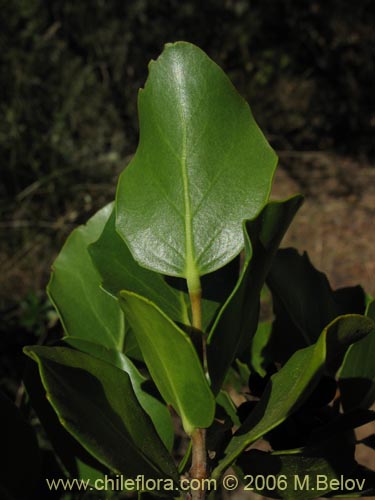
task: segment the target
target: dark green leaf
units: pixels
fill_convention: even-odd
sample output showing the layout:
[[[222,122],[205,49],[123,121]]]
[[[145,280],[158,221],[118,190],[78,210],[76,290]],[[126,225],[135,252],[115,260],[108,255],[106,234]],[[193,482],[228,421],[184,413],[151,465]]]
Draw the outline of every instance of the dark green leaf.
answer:
[[[339,315],[351,313],[360,314],[364,314],[366,309],[366,296],[364,291],[361,286],[357,285],[358,286],[345,287],[337,289],[333,292],[335,301],[338,304]]]
[[[289,248],[277,252],[267,279],[268,285],[272,292],[273,297],[277,299],[293,322],[293,326],[298,329],[301,339],[296,349],[312,344],[316,341],[324,327],[338,315],[338,308],[331,288],[325,275],[314,268],[309,259],[307,254],[299,255],[295,249]],[[280,337],[286,331],[284,323],[280,325]],[[286,342],[283,337],[280,342]],[[279,315],[278,309],[275,316]]]
[[[217,396],[216,398],[217,404],[218,405],[222,407],[231,420],[233,424],[234,425],[239,426],[240,422],[238,416],[236,412],[236,408],[232,400],[227,392],[223,390],[221,390]]]
[[[235,288],[220,312],[210,333],[208,341],[208,365],[213,388],[215,392],[219,390],[227,372],[234,360],[245,348],[249,346],[258,324],[260,293],[273,259],[281,240],[296,212],[300,206],[303,198],[298,195],[283,202],[272,202],[268,204],[254,221],[247,221],[244,227],[245,237],[245,262],[241,276]]]
[[[62,347],[34,347],[26,347],[24,352],[38,363],[43,384],[47,392],[47,396],[64,427],[94,456],[113,471],[131,477],[143,474],[148,478],[170,478],[177,479],[177,472],[172,459],[154,429],[152,422],[139,404],[133,390],[128,374],[112,365],[84,353]]]
[[[226,469],[246,447],[263,436],[286,419],[289,414],[298,409],[311,392],[318,381],[321,373],[324,368],[329,372],[337,370],[339,361],[344,355],[348,345],[360,339],[369,333],[373,327],[373,322],[368,318],[358,315],[339,316],[324,329],[316,344],[296,352],[280,370],[272,376],[261,399],[253,412],[234,436],[227,448],[225,457],[214,472],[217,476]]]
[[[238,94],[225,74],[202,50],[188,43],[167,44],[158,61],[150,63],[150,73],[144,89],[139,93],[140,142],[135,156],[120,178],[117,194],[117,229],[128,244],[133,256],[141,265],[169,275],[187,278],[191,289],[196,288],[198,277],[221,267],[238,254],[243,244],[241,226],[243,219],[255,217],[268,199],[273,174],[276,164],[276,157],[255,122],[247,104]]]
[[[46,398],[46,392],[42,383],[37,365],[32,360],[27,360],[24,376],[24,383],[33,408],[37,415],[51,443],[54,450],[62,464],[65,470],[66,474],[73,478],[88,478],[80,476],[80,471],[84,465],[97,477],[101,477],[108,470],[89,453],[81,445],[61,424],[54,410],[49,402]]]
[[[201,428],[208,427],[214,418],[215,402],[196,352],[189,337],[154,304],[142,297],[127,291],[121,291],[120,296],[120,302],[135,334],[144,359],[152,378],[166,402],[172,405],[181,417],[185,431],[189,433],[195,428]]]
[[[338,435],[347,431],[353,430],[369,423],[375,421],[375,412],[370,410],[358,409],[342,414],[338,414],[335,418],[325,425],[319,427],[313,431],[310,437],[310,443],[313,444],[319,441],[326,440],[335,435]]]
[[[88,253],[87,247],[99,237],[111,213],[112,205],[107,205],[93,216],[85,226],[81,226],[74,230],[70,235],[53,265],[53,270],[47,290],[50,298],[57,310],[67,335],[75,336],[113,348],[121,350],[123,345],[124,329],[123,315],[116,300],[100,288],[100,277],[95,268]]]
[[[271,358],[275,361],[283,363],[297,350],[312,344],[316,341],[323,327],[339,315],[350,314],[363,314],[365,298],[361,287],[349,287],[333,291],[325,275],[314,268],[309,259],[307,254],[300,255],[294,248],[279,250],[273,262],[267,281],[272,293],[275,317],[268,346],[263,351],[263,356],[267,359]],[[288,338],[286,342],[285,336],[287,331]]]
[[[375,353],[375,327],[370,334],[365,338],[351,347],[345,359],[340,375],[339,383],[341,394],[341,400],[345,411],[359,407],[368,408],[375,402],[375,365],[374,361]],[[372,301],[368,306],[366,314],[375,321],[375,301]]]
[[[174,431],[171,416],[166,406],[151,393],[147,391],[149,379],[142,375],[132,362],[122,353],[85,340],[73,337],[68,337],[65,341],[77,349],[78,349],[102,360],[112,364],[125,371],[129,376],[131,380],[133,389],[138,400],[144,410],[150,417],[158,433],[168,450],[172,450],[174,438]]]
[[[262,376],[257,372],[255,370],[251,372],[248,378],[248,382],[247,384],[249,388],[251,394],[256,397],[261,397],[267,385],[269,380],[273,374],[277,372],[277,369],[274,363],[273,365],[270,365]]]
[[[261,376],[264,377],[266,374],[266,369],[269,364],[271,360],[269,358],[267,351],[267,346],[270,340],[272,332],[272,322],[259,322],[257,329],[253,337],[251,345],[251,365],[253,370]]]
[[[134,333],[130,327],[129,323],[125,320],[125,332],[123,348],[123,353],[128,357],[136,361],[144,361]]]
[[[298,450],[289,450],[284,452],[268,453],[258,450],[252,450],[243,454],[238,460],[238,464],[243,472],[254,477],[258,476],[263,477],[266,481],[253,481],[254,491],[262,495],[273,498],[281,498],[289,500],[305,500],[314,499],[333,491],[340,491],[341,478],[352,478],[352,474],[356,469],[357,464],[354,459],[355,446],[342,435],[325,442]]]
[[[89,247],[89,252],[93,261],[101,276],[103,288],[117,298],[118,293],[122,290],[127,289],[147,298],[152,301],[174,320],[186,324],[190,324],[188,313],[188,302],[184,293],[169,286],[161,275],[140,266],[133,258],[124,240],[120,237],[115,228],[115,211],[113,210],[99,239]]]

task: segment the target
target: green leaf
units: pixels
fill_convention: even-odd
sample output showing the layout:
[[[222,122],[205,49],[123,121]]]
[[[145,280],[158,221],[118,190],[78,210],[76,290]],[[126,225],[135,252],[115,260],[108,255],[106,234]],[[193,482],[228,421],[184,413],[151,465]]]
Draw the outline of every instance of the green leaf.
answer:
[[[295,214],[303,200],[302,196],[298,195],[285,201],[269,203],[254,221],[247,221],[244,226],[245,240],[245,262],[241,276],[235,288],[225,304],[220,311],[208,338],[208,361],[209,371],[214,392],[219,390],[232,363],[245,347],[249,347],[252,338],[256,331],[258,323],[260,293],[274,256],[282,238]]]
[[[335,300],[338,306],[339,312],[340,315],[345,314],[365,314],[366,306],[366,295],[364,289],[358,285],[356,286],[345,287],[337,289],[333,292]]]
[[[217,396],[216,398],[217,404],[223,408],[228,416],[229,416],[233,423],[233,425],[240,426],[240,421],[236,412],[236,408],[232,400],[227,392],[223,390],[221,390]]]
[[[120,178],[117,193],[117,229],[128,245],[135,259],[143,266],[169,275],[187,278],[191,290],[196,287],[199,276],[220,268],[238,254],[244,243],[241,228],[243,219],[255,217],[267,201],[277,158],[255,122],[247,104],[240,96],[222,70],[199,48],[188,43],[167,44],[158,61],[150,63],[149,76],[144,89],[139,92],[140,142],[135,156]]]
[[[312,344],[317,340],[323,327],[339,315],[350,314],[364,314],[365,308],[365,295],[363,290],[360,286],[343,288],[333,291],[325,275],[314,268],[305,252],[302,256],[293,248],[279,250],[273,262],[267,281],[272,293],[275,317],[269,342],[263,352],[264,356],[283,363],[297,350]],[[284,338],[288,331],[288,341]]]
[[[94,456],[101,462],[115,472],[131,478],[143,473],[148,478],[169,478],[178,479],[177,472],[171,457],[155,431],[152,422],[139,404],[132,387],[128,374],[112,365],[84,353],[62,347],[34,347],[25,347],[24,352],[38,363],[43,384],[47,392],[47,396],[64,427]]]
[[[135,261],[124,240],[120,237],[115,228],[115,210],[113,209],[101,235],[97,241],[90,245],[88,249],[95,266],[102,278],[102,287],[116,298],[121,290],[127,289],[147,298],[152,301],[174,320],[186,324],[190,324],[188,313],[188,302],[184,293],[171,287],[166,283],[161,275],[142,267]]]
[[[253,337],[251,345],[251,365],[254,371],[262,377],[266,376],[266,368],[270,361],[269,357],[267,355],[267,346],[270,340],[272,331],[272,326],[271,322],[259,322],[257,329]]]
[[[149,384],[151,381],[141,374],[134,364],[122,353],[85,340],[73,337],[65,338],[67,343],[75,348],[116,366],[127,373],[131,380],[133,389],[138,400],[144,410],[150,417],[158,433],[168,450],[172,450],[174,439],[174,431],[171,416],[166,406],[154,396],[151,392],[147,392],[147,387],[152,391],[153,387]]]
[[[181,418],[185,431],[191,433],[194,428],[202,428],[209,427],[214,418],[215,402],[196,352],[188,335],[183,331],[154,304],[146,299],[131,292],[124,291],[120,293],[120,303],[126,315],[135,334],[145,362],[154,381],[165,401],[173,406]]]
[[[167,283],[161,275],[140,266],[133,258],[125,242],[118,234],[115,227],[115,211],[113,210],[99,239],[89,246],[88,250],[95,266],[102,279],[102,286],[107,292],[116,297],[120,291],[126,289],[134,292],[152,301],[173,320],[185,325],[190,325],[190,304],[185,281],[174,278],[169,278]],[[202,324],[204,331],[211,322],[219,306],[226,300],[234,285],[237,278],[236,273],[238,266],[237,260],[231,262],[216,272],[206,275],[202,280]],[[134,337],[131,331],[127,331],[124,342],[126,350],[129,343],[133,346],[132,341]]]
[[[125,323],[125,332],[123,348],[123,353],[128,357],[136,361],[143,361],[142,354],[140,350],[135,336],[127,321]]]
[[[339,314],[338,307],[333,292],[325,275],[313,267],[306,252],[302,256],[293,248],[286,248],[277,252],[267,279],[267,283],[272,292],[272,296],[280,303],[291,319],[294,327],[298,329],[300,340],[296,348],[304,347],[313,344],[318,338],[323,328]],[[280,337],[285,331],[285,325],[280,324]],[[279,343],[286,342],[283,337]]]
[[[50,441],[54,451],[57,455],[67,475],[73,478],[78,478],[87,479],[87,476],[81,476],[80,472],[86,465],[86,471],[91,471],[91,475],[98,477],[102,477],[104,472],[109,471],[89,453],[81,445],[61,424],[55,412],[50,403],[46,398],[46,392],[42,383],[37,365],[27,358],[23,381],[32,406],[38,417]]]
[[[359,408],[348,412],[337,415],[324,425],[320,424],[310,435],[308,444],[311,445],[316,444],[316,442],[326,440],[340,434],[346,433],[371,422],[375,421],[375,412],[370,410],[366,410]],[[353,441],[357,440],[352,432]]]
[[[91,260],[87,250],[88,245],[94,242],[100,235],[110,215],[112,208],[111,203],[99,211],[91,218],[85,226],[80,226],[71,233],[53,265],[53,271],[47,289],[50,298],[58,312],[64,328],[66,335],[80,337],[93,342],[100,343],[110,348],[122,349],[124,333],[124,326],[123,315],[116,300],[100,288],[100,277]]]
[[[0,432],[1,450],[3,458],[0,482],[0,492],[3,498],[23,499],[34,493],[41,476],[41,457],[36,437],[32,428],[24,419],[16,406],[0,392]]]
[[[375,402],[375,365],[374,361],[375,349],[375,327],[369,335],[351,347],[347,354],[342,368],[340,374],[339,382],[341,395],[341,400],[345,411],[359,407],[368,408]],[[367,308],[366,315],[375,321],[375,301],[372,301]]]
[[[323,369],[334,374],[349,344],[355,342],[371,332],[374,323],[370,319],[359,315],[347,315],[338,317],[325,328],[315,344],[296,352],[280,370],[272,376],[258,404],[248,418],[233,437],[227,448],[225,457],[214,471],[214,476],[217,476],[233,463],[237,456],[252,443],[281,423],[306,400],[316,384]]]

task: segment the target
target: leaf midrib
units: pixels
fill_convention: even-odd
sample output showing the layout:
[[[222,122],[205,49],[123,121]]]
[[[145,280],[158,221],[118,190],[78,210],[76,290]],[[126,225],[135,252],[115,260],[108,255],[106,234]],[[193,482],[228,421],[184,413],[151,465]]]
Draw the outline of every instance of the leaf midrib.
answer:
[[[180,70],[175,66],[179,63],[175,61],[173,65],[173,71],[179,95],[177,109],[180,119],[182,135],[181,152],[180,165],[183,184],[184,213],[185,243],[186,254],[185,261],[185,275],[188,281],[194,281],[194,278],[198,273],[195,262],[193,236],[192,219],[191,200],[189,194],[189,181],[187,165],[187,125],[186,112],[184,104],[185,100],[184,101],[183,91],[180,80],[177,73]]]

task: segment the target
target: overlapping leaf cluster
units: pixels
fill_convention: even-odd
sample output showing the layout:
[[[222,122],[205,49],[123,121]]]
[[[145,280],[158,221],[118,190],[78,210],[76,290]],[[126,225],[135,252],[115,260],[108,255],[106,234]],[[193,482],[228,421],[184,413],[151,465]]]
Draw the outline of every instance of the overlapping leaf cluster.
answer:
[[[331,477],[348,470],[361,474],[355,461],[352,429],[374,418],[367,409],[373,400],[374,376],[371,363],[365,361],[374,342],[373,305],[364,313],[364,296],[360,288],[333,292],[325,278],[312,267],[307,258],[291,250],[277,251],[281,241],[303,198],[298,195],[284,201],[268,201],[277,158],[254,121],[249,108],[220,69],[198,48],[188,43],[168,44],[158,60],[150,64],[150,75],[139,95],[140,143],[134,158],[119,179],[116,199],[71,234],[55,262],[48,291],[66,332],[63,345],[27,347],[25,352],[38,364],[39,372],[31,362],[25,383],[33,404],[68,474],[99,477],[107,470],[130,477],[168,478],[177,485],[180,473],[187,469],[188,454],[178,470],[174,459],[172,408],[188,436],[199,428],[206,428],[213,477],[218,477],[235,462],[240,472],[252,469],[254,453],[244,451],[259,438],[266,437],[275,451],[256,461],[258,474],[267,474],[277,461],[277,472],[295,471],[307,456],[311,474],[326,472]],[[333,381],[350,345],[355,342],[341,371],[342,401],[348,415],[342,415],[328,404],[335,394],[321,405],[313,397],[325,376]],[[250,400],[245,413],[235,408],[225,388],[250,374]],[[272,293],[275,315],[272,325],[259,323],[260,296],[266,280]],[[290,438],[280,447],[274,430],[307,413],[314,419],[302,425],[302,432],[284,433]],[[201,331],[193,326],[189,294],[201,294]],[[345,464],[335,463],[332,451],[339,440],[344,449]],[[352,385],[358,377],[367,382],[353,397]],[[262,380],[262,391],[253,389],[254,376]],[[298,498],[289,491],[275,493],[286,498]],[[323,418],[319,412],[323,405],[329,414]],[[309,428],[309,439],[299,439]]]

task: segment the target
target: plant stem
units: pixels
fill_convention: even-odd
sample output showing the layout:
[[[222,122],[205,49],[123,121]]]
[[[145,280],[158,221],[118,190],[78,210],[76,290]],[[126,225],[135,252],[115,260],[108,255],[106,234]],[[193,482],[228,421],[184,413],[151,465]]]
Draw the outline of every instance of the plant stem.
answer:
[[[189,290],[190,302],[191,300],[192,314],[192,326],[197,329],[202,330],[202,321],[201,298],[201,290],[196,290],[198,291],[190,292]]]
[[[202,429],[196,428],[191,435],[192,445],[192,465],[190,471],[190,478],[198,480],[200,485],[200,489],[196,489],[196,483],[192,492],[192,500],[200,500],[204,499],[206,495],[204,481],[207,477],[207,463],[206,440],[206,429]]]
[[[190,471],[190,479],[199,480],[200,488],[196,490],[196,484],[194,488],[191,493],[191,500],[203,500],[206,496],[204,481],[208,476],[207,467],[206,433],[206,429],[198,428],[191,433],[192,455],[192,465]],[[201,331],[202,327],[201,293],[200,283],[199,281],[199,287],[190,288],[188,283],[192,312],[192,323],[193,327]],[[206,341],[202,332],[203,362],[204,372],[207,374]]]
[[[201,290],[199,290],[190,294],[190,298],[192,310],[192,326],[198,330],[202,331],[202,316],[201,303]],[[206,337],[202,332],[202,362],[204,371],[207,376],[208,373],[207,356],[207,352]]]

